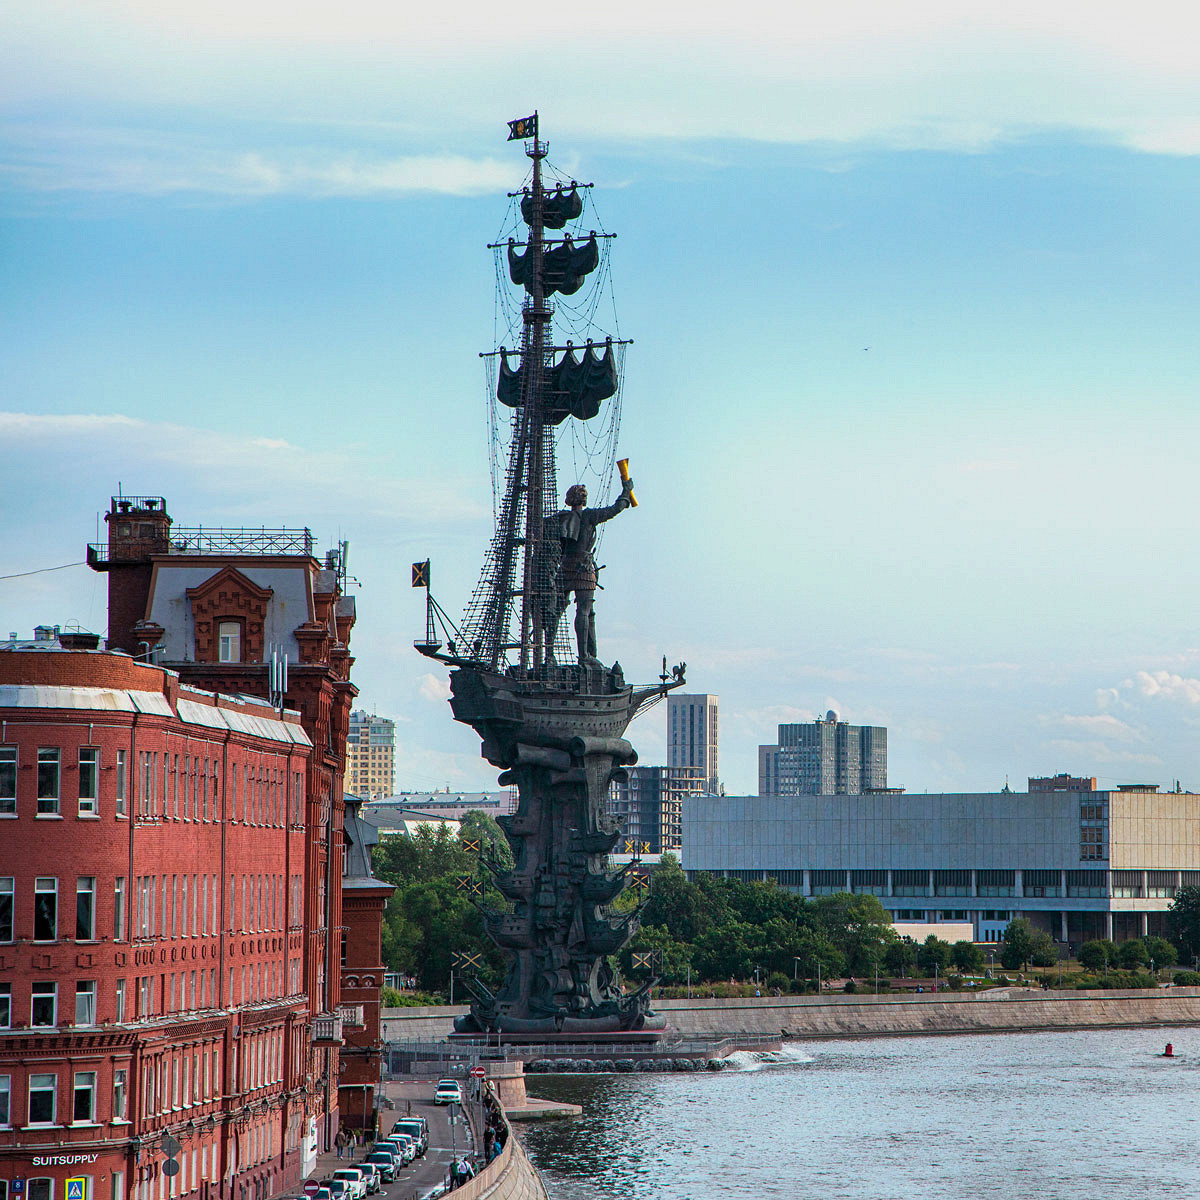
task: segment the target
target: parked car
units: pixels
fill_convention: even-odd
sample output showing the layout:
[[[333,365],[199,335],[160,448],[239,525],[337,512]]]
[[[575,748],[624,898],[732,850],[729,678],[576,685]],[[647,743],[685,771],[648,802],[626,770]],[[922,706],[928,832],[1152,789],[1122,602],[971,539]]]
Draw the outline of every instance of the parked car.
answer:
[[[355,1167],[345,1167],[335,1170],[333,1177],[334,1181],[342,1180],[347,1185],[348,1200],[364,1200],[367,1193],[367,1184],[365,1175]]]
[[[334,1200],[333,1194],[328,1186],[318,1186],[317,1190],[311,1194],[312,1200]]]
[[[386,1142],[394,1145],[400,1154],[404,1163],[410,1163],[416,1156],[416,1144],[411,1136],[401,1133],[396,1133],[387,1138]]]
[[[395,1156],[381,1149],[382,1150],[372,1150],[365,1161],[377,1169],[383,1182],[393,1182],[397,1172],[398,1164]]]
[[[376,1165],[370,1162],[369,1157],[355,1165],[365,1175],[368,1194],[378,1193],[382,1186],[382,1180]]]
[[[433,1101],[437,1104],[463,1103],[460,1085],[455,1079],[442,1079],[437,1082]]]
[[[351,1189],[346,1180],[332,1178],[326,1182],[326,1188],[331,1194],[331,1200],[350,1200]]]
[[[426,1120],[420,1117],[406,1117],[396,1121],[393,1127],[393,1133],[403,1133],[412,1136],[417,1145],[417,1153],[423,1155],[428,1147],[428,1128]]]

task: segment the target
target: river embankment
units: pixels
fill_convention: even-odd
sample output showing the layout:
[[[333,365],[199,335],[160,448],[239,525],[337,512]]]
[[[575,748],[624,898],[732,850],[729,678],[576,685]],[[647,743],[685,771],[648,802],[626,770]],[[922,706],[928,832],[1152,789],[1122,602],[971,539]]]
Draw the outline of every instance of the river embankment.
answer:
[[[1146,1027],[1200,1024],[1200,988],[1186,987],[1138,990],[1049,991],[1031,988],[1007,987],[978,992],[814,995],[722,999],[708,998],[657,1000],[654,1008],[667,1018],[669,1029],[685,1037],[712,1037],[745,1034],[801,1039]],[[382,1015],[383,1035],[387,1041],[438,1041],[452,1032],[453,1018],[468,1011],[467,1006],[385,1009]]]

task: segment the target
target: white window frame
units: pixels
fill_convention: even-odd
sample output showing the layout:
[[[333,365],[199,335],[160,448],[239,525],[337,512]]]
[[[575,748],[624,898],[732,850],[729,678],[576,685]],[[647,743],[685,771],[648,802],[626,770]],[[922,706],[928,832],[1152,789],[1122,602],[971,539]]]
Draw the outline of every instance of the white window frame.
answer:
[[[61,749],[56,747],[42,747],[38,749],[36,788],[36,816],[61,816],[61,796],[62,760]],[[49,785],[53,781],[53,795]],[[43,767],[47,768],[44,779]],[[52,776],[49,768],[53,768]]]
[[[100,748],[92,746],[87,746],[79,748],[79,795],[78,812],[80,816],[98,816],[98,802],[100,767]]]
[[[36,877],[34,893],[34,941],[44,943],[56,942],[58,938],[58,877]],[[52,936],[48,938],[38,938],[36,926],[39,897],[48,895],[53,897],[53,909],[54,915]]]
[[[75,941],[96,941],[97,877],[77,877],[75,925]],[[88,897],[88,920],[83,926],[83,933],[86,935],[81,937],[80,904],[83,897]]]
[[[31,984],[30,1005],[30,1028],[53,1028],[57,1026],[58,1020],[57,1004],[58,998],[58,986],[57,981],[36,980]],[[50,1020],[40,1022],[35,1020],[34,1012],[36,1002],[50,1000]],[[50,989],[36,992],[33,989]]]
[[[72,1107],[71,1112],[73,1125],[96,1125],[96,1097],[98,1073],[94,1071],[76,1071],[73,1076],[72,1099]],[[84,1118],[78,1115],[79,1098],[82,1092],[87,1098],[87,1114]]]
[[[18,747],[14,746],[0,746],[0,816],[17,816],[16,802],[18,771]]]
[[[75,1025],[88,1027],[96,1025],[97,985],[96,980],[77,980],[75,986]]]
[[[56,1073],[34,1073],[29,1076],[28,1099],[28,1126],[33,1127],[52,1127],[56,1125],[57,1119],[57,1091],[58,1081]],[[50,1099],[50,1120],[34,1120],[33,1107],[35,1094],[42,1095],[48,1092]],[[38,1080],[51,1082],[34,1083]]]
[[[127,818],[128,752],[124,749],[116,750],[116,769],[114,803],[115,816]]]
[[[242,659],[242,624],[238,621],[220,621],[218,625],[217,633],[218,637],[218,663],[240,663]]]

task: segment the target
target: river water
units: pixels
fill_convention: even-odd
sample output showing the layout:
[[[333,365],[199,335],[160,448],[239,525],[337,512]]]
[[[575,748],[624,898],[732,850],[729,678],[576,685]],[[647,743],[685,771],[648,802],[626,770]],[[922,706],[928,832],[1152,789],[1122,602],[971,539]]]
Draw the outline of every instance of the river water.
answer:
[[[821,1200],[909,1200],[913,1197],[1084,1200],[1200,1197],[1200,1027],[793,1043],[777,1056],[735,1055],[738,1069],[704,1074],[529,1076],[529,1094],[583,1104],[583,1118],[525,1126],[522,1137],[554,1200],[731,1200],[743,1197],[812,1197]],[[1169,1039],[1180,1058],[1159,1057]]]

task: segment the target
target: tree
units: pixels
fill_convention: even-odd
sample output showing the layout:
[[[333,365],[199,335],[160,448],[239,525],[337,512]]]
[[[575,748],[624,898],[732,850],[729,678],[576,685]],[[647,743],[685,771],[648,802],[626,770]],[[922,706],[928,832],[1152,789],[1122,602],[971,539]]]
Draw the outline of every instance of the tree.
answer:
[[[1158,936],[1149,936],[1143,939],[1150,959],[1154,961],[1156,968],[1168,968],[1174,966],[1178,961],[1178,956],[1175,946],[1168,940]]]
[[[1029,952],[1029,960],[1033,966],[1043,968],[1055,966],[1059,960],[1058,948],[1050,934],[1041,930],[1034,930],[1031,941]]]
[[[1121,968],[1127,970],[1136,970],[1148,964],[1150,956],[1144,943],[1139,939],[1131,939],[1121,943],[1116,949],[1116,961]]]
[[[459,826],[458,840],[462,845],[468,840],[479,840],[483,859],[492,861],[497,869],[501,871],[511,870],[514,862],[511,848],[502,830],[494,818],[488,814],[478,810],[471,810],[464,814]]]
[[[847,968],[852,975],[866,975],[872,972],[881,960],[892,935],[890,917],[876,895],[865,893],[841,893],[816,899],[811,905],[831,940],[845,956]]]
[[[1200,887],[1190,886],[1179,889],[1166,916],[1169,934],[1179,953],[1180,959],[1183,963],[1194,962],[1200,955]]]
[[[889,974],[896,976],[904,976],[915,963],[917,950],[916,945],[910,937],[904,937],[889,943],[884,952],[884,965]]]
[[[951,958],[951,947],[949,943],[930,934],[917,951],[917,963],[921,970],[928,974],[939,973],[944,975]]]
[[[1001,953],[1001,962],[1006,969],[1013,970],[1019,969],[1029,962],[1034,948],[1034,931],[1029,921],[1023,918],[1014,918],[1004,931]]]
[[[984,956],[982,950],[971,941],[962,940],[954,943],[952,947],[952,957],[954,965],[962,972],[978,972],[983,968]]]
[[[1080,947],[1077,955],[1080,965],[1085,969],[1091,971],[1104,971],[1114,961],[1116,954],[1116,948],[1111,941],[1104,939],[1095,939],[1084,942]]]

